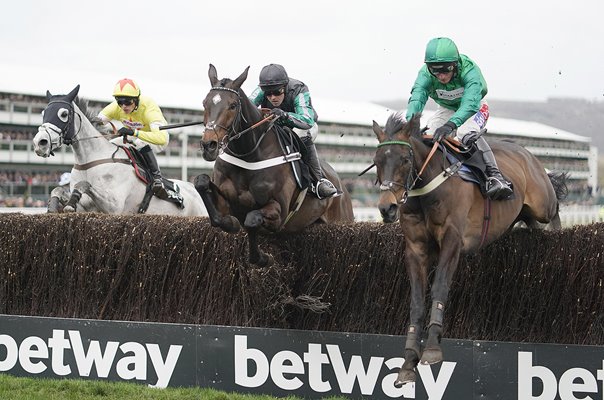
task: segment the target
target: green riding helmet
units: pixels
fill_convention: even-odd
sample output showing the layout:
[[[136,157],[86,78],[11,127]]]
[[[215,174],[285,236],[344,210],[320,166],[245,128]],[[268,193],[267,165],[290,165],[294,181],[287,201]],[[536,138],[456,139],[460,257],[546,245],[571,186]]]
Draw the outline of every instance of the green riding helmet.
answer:
[[[429,41],[426,48],[425,55],[425,63],[457,63],[459,58],[459,53],[456,45],[451,39],[444,37],[438,37],[440,38],[435,38]]]

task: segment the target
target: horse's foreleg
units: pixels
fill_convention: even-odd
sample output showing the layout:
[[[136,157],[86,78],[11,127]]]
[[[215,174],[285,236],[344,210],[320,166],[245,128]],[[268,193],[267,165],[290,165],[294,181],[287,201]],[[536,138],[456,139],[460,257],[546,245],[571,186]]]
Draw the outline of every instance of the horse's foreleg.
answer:
[[[260,209],[251,211],[247,214],[244,224],[245,229],[248,231],[249,251],[249,259],[250,263],[255,264],[261,267],[270,266],[273,262],[273,258],[272,256],[261,251],[257,243],[257,230],[261,228],[273,231],[278,230],[281,224],[280,212],[281,207],[277,201],[273,200]]]
[[[424,307],[424,302],[427,283],[427,252],[421,249],[416,249],[408,240],[407,243],[405,257],[405,261],[410,284],[411,297],[410,312],[410,322],[406,337],[405,348],[405,360],[401,368],[394,386],[399,387],[408,382],[415,382],[416,378],[415,368],[419,362],[422,353],[420,345],[421,334],[425,312]]]
[[[88,194],[91,188],[91,184],[86,181],[80,181],[76,183],[69,199],[63,210],[65,212],[75,212],[78,204],[83,194]]]
[[[428,333],[428,337],[424,351],[421,360],[421,364],[433,364],[443,361],[443,356],[441,346],[441,342],[444,318],[444,312],[453,276],[457,268],[462,244],[460,235],[456,230],[448,229],[441,242],[441,249],[439,255],[438,264],[432,285],[432,303]]]
[[[248,241],[249,257],[248,259],[250,263],[258,266],[259,267],[266,267],[272,265],[274,261],[273,257],[269,254],[262,252],[259,247],[257,237],[258,237],[258,233],[256,229],[248,230]]]
[[[203,174],[196,177],[194,183],[195,188],[200,195],[205,206],[212,226],[219,227],[226,232],[231,233],[237,233],[240,229],[240,223],[236,218],[230,215],[222,215],[218,210],[216,206],[217,199],[213,192],[210,190],[211,180],[207,174]]]

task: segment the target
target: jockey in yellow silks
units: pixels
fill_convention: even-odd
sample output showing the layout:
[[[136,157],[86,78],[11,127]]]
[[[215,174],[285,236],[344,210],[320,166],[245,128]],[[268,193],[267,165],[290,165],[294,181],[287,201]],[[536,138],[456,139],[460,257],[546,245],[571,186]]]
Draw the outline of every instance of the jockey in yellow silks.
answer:
[[[151,98],[142,95],[139,87],[133,80],[125,78],[118,81],[115,86],[113,92],[114,101],[105,107],[97,116],[105,123],[114,120],[120,121],[123,126],[118,132],[123,137],[130,137],[131,145],[138,149],[149,167],[153,178],[153,192],[160,197],[165,194],[161,173],[154,152],[162,152],[169,143],[169,135],[167,131],[163,131],[158,128],[167,123],[160,108]],[[111,141],[117,144],[123,144],[123,138],[119,137]]]

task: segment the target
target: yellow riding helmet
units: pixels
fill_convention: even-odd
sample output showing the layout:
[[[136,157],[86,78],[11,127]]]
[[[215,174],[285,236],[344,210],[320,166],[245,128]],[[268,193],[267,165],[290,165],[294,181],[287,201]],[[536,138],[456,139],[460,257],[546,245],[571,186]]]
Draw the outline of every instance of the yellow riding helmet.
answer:
[[[113,97],[140,97],[140,88],[133,80],[126,78],[119,80],[116,84],[113,91]]]

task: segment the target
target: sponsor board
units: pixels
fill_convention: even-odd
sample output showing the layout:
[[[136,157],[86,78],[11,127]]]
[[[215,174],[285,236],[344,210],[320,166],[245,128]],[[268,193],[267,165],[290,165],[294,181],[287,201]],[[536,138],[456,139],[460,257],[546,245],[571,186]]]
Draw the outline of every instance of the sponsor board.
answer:
[[[294,395],[314,399],[337,395],[352,398],[390,399],[395,398],[418,399],[502,399],[541,400],[602,399],[604,379],[604,348],[596,346],[578,346],[508,343],[458,340],[443,340],[443,348],[446,360],[438,365],[417,367],[417,383],[397,388],[393,384],[402,360],[404,337],[396,336],[270,329],[29,317],[0,315],[0,372],[21,376],[60,377],[130,381],[161,388],[169,386],[199,386],[239,392],[271,394],[278,396]]]

